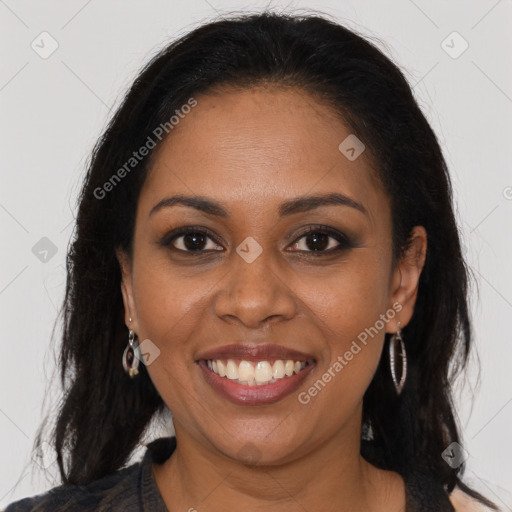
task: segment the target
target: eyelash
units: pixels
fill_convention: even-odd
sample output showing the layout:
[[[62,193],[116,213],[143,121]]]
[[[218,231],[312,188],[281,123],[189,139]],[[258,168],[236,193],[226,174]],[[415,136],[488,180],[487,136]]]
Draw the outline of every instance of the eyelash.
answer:
[[[343,233],[328,227],[320,225],[311,226],[300,234],[290,245],[295,245],[302,239],[313,233],[316,234],[324,234],[337,241],[339,245],[333,248],[318,251],[308,250],[305,251],[301,250],[291,252],[307,253],[315,257],[326,256],[355,247],[355,245],[350,238]],[[219,245],[222,245],[214,234],[204,227],[188,226],[186,227],[178,228],[165,235],[159,244],[172,251],[182,253],[190,253],[191,256],[201,256],[213,252],[220,252],[215,249],[199,250],[195,251],[180,249],[172,246],[173,242],[184,235],[191,234],[196,234],[205,235]]]

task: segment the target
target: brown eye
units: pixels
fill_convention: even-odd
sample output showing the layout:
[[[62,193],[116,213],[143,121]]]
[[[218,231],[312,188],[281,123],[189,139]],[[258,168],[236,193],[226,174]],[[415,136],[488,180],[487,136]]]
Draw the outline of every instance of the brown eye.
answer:
[[[201,233],[188,233],[190,234],[183,235],[175,240],[175,247],[184,250],[204,250],[207,240],[207,236]],[[177,247],[176,242],[182,238],[181,245],[183,247]]]
[[[165,246],[177,251],[188,252],[206,252],[222,250],[224,249],[216,242],[211,234],[203,229],[187,228],[184,228],[174,231],[169,234],[162,240],[161,245]]]
[[[310,228],[304,233],[292,244],[291,248],[300,252],[323,253],[330,253],[339,250],[350,248],[352,245],[347,236],[340,232],[331,229],[323,228]]]
[[[324,250],[328,248],[329,244],[329,239],[332,238],[323,233],[313,233],[305,236],[304,239],[306,247],[310,250]]]

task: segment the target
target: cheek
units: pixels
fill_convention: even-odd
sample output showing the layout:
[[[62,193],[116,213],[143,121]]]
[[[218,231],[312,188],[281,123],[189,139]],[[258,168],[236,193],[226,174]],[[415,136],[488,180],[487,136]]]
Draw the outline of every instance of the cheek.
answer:
[[[322,360],[312,381],[312,385],[304,391],[300,398],[302,404],[311,404],[319,410],[329,411],[329,420],[323,427],[338,425],[351,415],[359,405],[375,373],[381,356],[385,332],[385,324],[381,316],[386,314],[386,300],[385,287],[379,282],[384,280],[377,269],[370,273],[368,266],[365,272],[340,272],[329,279],[322,282],[318,281],[314,292],[312,292],[313,285],[307,285],[309,292],[307,299],[309,308],[314,314],[317,332],[321,332],[322,337],[325,341]]]
[[[316,378],[328,383],[331,391],[324,394],[322,399],[339,408],[341,413],[354,407],[362,397],[376,370],[381,355],[385,332],[385,322],[382,318],[392,318],[395,313],[387,315],[388,295],[388,275],[386,271],[386,258],[379,258],[369,251],[361,250],[358,257],[351,260],[350,265],[341,266],[323,279],[301,279],[303,296],[308,310],[314,314],[316,326],[325,340],[324,360]],[[311,390],[313,394],[319,391]],[[347,394],[346,389],[352,390]]]
[[[178,272],[172,270],[170,264],[148,256],[147,263],[134,270],[134,291],[140,332],[139,337],[143,336],[150,339],[160,346],[172,352],[189,339],[199,322],[207,301],[207,292],[210,286],[206,279],[199,277],[195,279],[185,278]]]
[[[175,272],[171,272],[169,264],[148,260],[148,264],[134,270],[134,290],[136,298],[137,317],[139,325],[139,340],[150,339],[158,348],[160,355],[147,367],[151,380],[169,408],[181,418],[187,418],[192,399],[195,394],[191,393],[190,380],[192,372],[196,371],[192,352],[194,344],[190,342],[199,336],[200,325],[204,312],[207,284],[203,287],[198,280],[185,279]]]
[[[374,325],[385,311],[388,303],[388,281],[389,277],[385,269],[385,262],[377,259],[367,250],[358,257],[354,257],[350,264],[333,269],[326,275],[319,278],[319,276],[302,277],[300,281],[301,288],[299,293],[308,309],[313,312],[328,333],[332,342],[345,342],[356,337],[361,332]]]

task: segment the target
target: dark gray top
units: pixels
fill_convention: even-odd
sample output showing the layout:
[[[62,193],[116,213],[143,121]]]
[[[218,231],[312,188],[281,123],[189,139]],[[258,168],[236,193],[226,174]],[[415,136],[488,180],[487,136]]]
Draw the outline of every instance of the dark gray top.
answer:
[[[109,512],[113,511],[134,512],[169,512],[158,489],[151,465],[163,463],[172,453],[176,446],[176,437],[163,437],[149,443],[142,460],[128,467],[112,473],[85,486],[63,485],[54,488],[43,494],[23,499],[10,504],[3,512],[93,512]],[[455,512],[447,494],[441,486],[429,477],[418,475],[411,475],[405,478],[407,506],[405,512]]]

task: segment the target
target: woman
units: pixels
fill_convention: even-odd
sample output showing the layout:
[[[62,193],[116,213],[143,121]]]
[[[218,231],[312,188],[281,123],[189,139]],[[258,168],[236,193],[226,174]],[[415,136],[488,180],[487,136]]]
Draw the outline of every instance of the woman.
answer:
[[[468,277],[453,211],[450,178],[438,143],[400,70],[373,45],[348,29],[321,17],[265,14],[235,17],[206,24],[168,46],[143,69],[95,149],[80,199],[75,238],[68,256],[61,377],[67,393],[54,428],[54,441],[63,484],[47,493],[12,504],[6,510],[228,510],[265,510],[466,511],[478,502],[496,508],[462,482],[463,454],[451,399],[451,367],[464,368],[472,342],[467,300]],[[176,436],[151,442],[142,461],[123,468],[153,418],[170,409]]]

